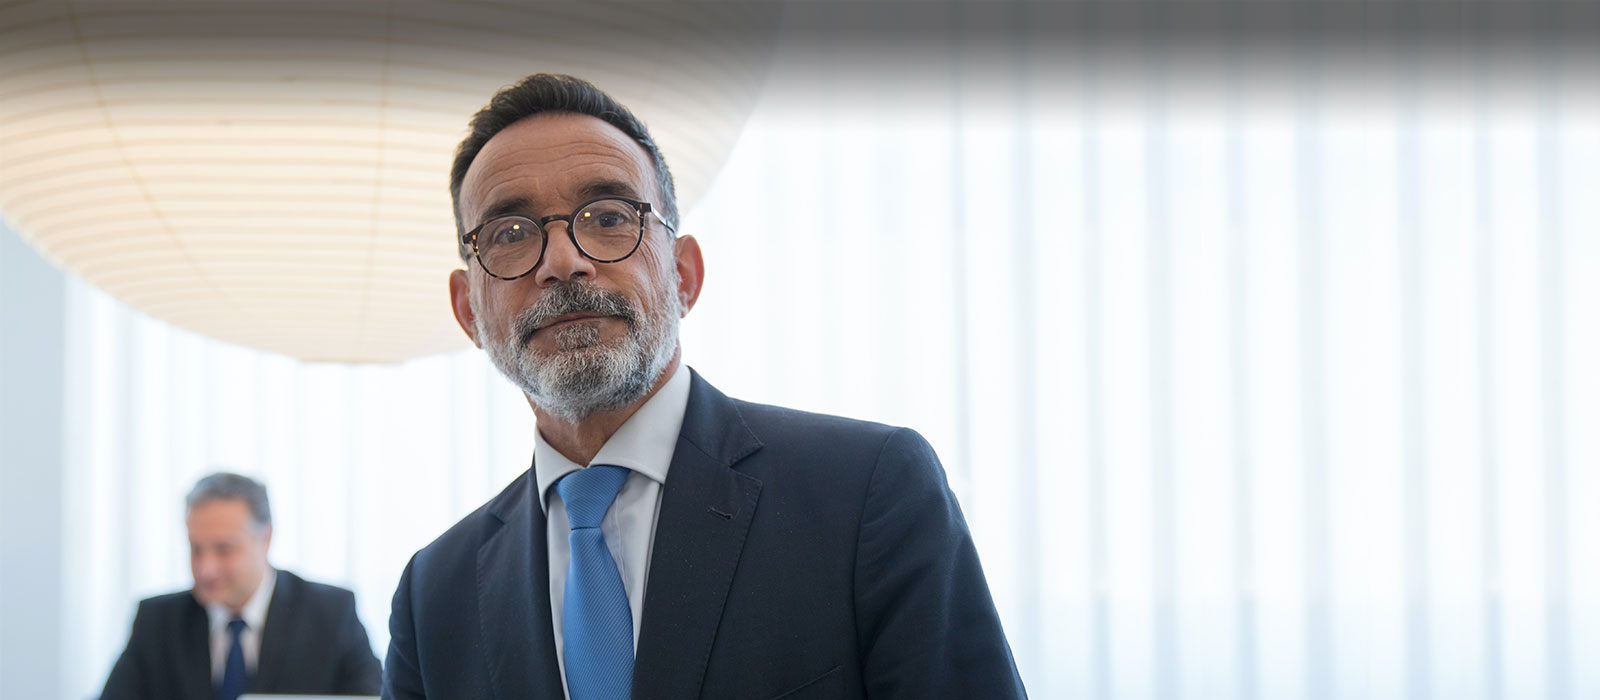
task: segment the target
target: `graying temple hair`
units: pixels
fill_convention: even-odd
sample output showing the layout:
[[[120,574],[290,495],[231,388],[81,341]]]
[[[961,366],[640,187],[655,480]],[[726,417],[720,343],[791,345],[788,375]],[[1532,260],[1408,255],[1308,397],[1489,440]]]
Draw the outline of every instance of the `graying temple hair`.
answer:
[[[195,506],[213,501],[234,499],[243,501],[250,509],[253,521],[261,529],[271,525],[271,515],[267,492],[265,486],[256,480],[237,474],[225,472],[212,473],[200,479],[186,497],[186,510],[192,510]]]

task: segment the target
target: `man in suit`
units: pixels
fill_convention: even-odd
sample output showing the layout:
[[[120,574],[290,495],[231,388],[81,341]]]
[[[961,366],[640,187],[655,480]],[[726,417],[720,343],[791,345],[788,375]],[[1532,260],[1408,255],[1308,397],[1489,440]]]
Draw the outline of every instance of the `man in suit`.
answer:
[[[406,568],[394,597],[383,695],[394,699],[517,698],[604,700],[660,698],[1025,698],[963,517],[929,445],[914,431],[732,400],[681,364],[677,325],[698,298],[705,267],[695,238],[679,234],[671,174],[646,129],[626,108],[581,79],[541,73],[503,90],[475,116],[455,160],[451,182],[463,264],[448,280],[453,308],[463,330],[527,396],[538,423],[532,469],[417,554]]]
[[[244,692],[377,695],[381,687],[381,670],[356,611],[353,593],[341,588],[307,581],[289,572],[274,570],[266,560],[272,533],[270,509],[265,486],[245,476],[218,472],[200,480],[187,497],[186,523],[190,542],[194,589],[145,599],[138,607],[127,646],[110,673],[100,700],[233,700]]]

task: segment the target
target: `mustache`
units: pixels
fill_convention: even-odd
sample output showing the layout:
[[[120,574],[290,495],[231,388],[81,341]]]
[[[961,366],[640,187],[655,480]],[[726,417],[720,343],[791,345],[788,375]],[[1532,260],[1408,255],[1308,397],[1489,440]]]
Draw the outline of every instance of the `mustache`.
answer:
[[[569,313],[590,313],[621,318],[631,328],[635,327],[640,312],[624,295],[587,283],[573,281],[558,283],[545,290],[538,301],[527,309],[516,321],[514,330],[519,340],[519,345],[527,345],[535,332],[556,318]]]

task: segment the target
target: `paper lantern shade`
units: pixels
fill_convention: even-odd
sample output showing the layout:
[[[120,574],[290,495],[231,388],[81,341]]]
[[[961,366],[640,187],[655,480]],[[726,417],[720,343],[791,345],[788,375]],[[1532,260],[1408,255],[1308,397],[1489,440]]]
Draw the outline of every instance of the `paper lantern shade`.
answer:
[[[312,361],[395,362],[465,346],[449,308],[445,278],[459,263],[448,191],[448,167],[470,117],[496,90],[536,71],[569,73],[593,81],[645,120],[674,170],[681,211],[689,208],[724,162],[759,90],[778,21],[775,3],[692,5],[653,2],[561,4],[137,2],[15,2],[0,10],[0,215],[49,260],[152,316],[221,340]]]

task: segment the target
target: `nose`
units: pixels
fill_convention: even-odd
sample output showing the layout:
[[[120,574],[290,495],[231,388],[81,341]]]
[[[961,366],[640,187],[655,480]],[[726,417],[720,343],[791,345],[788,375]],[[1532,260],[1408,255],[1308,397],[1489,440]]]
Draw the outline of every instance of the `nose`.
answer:
[[[215,558],[202,554],[192,556],[192,562],[193,574],[197,580],[207,580],[213,577],[216,567]]]
[[[542,287],[582,277],[592,277],[595,272],[595,262],[583,255],[570,232],[570,223],[564,219],[545,223],[545,229],[548,240],[544,256],[533,274]]]

